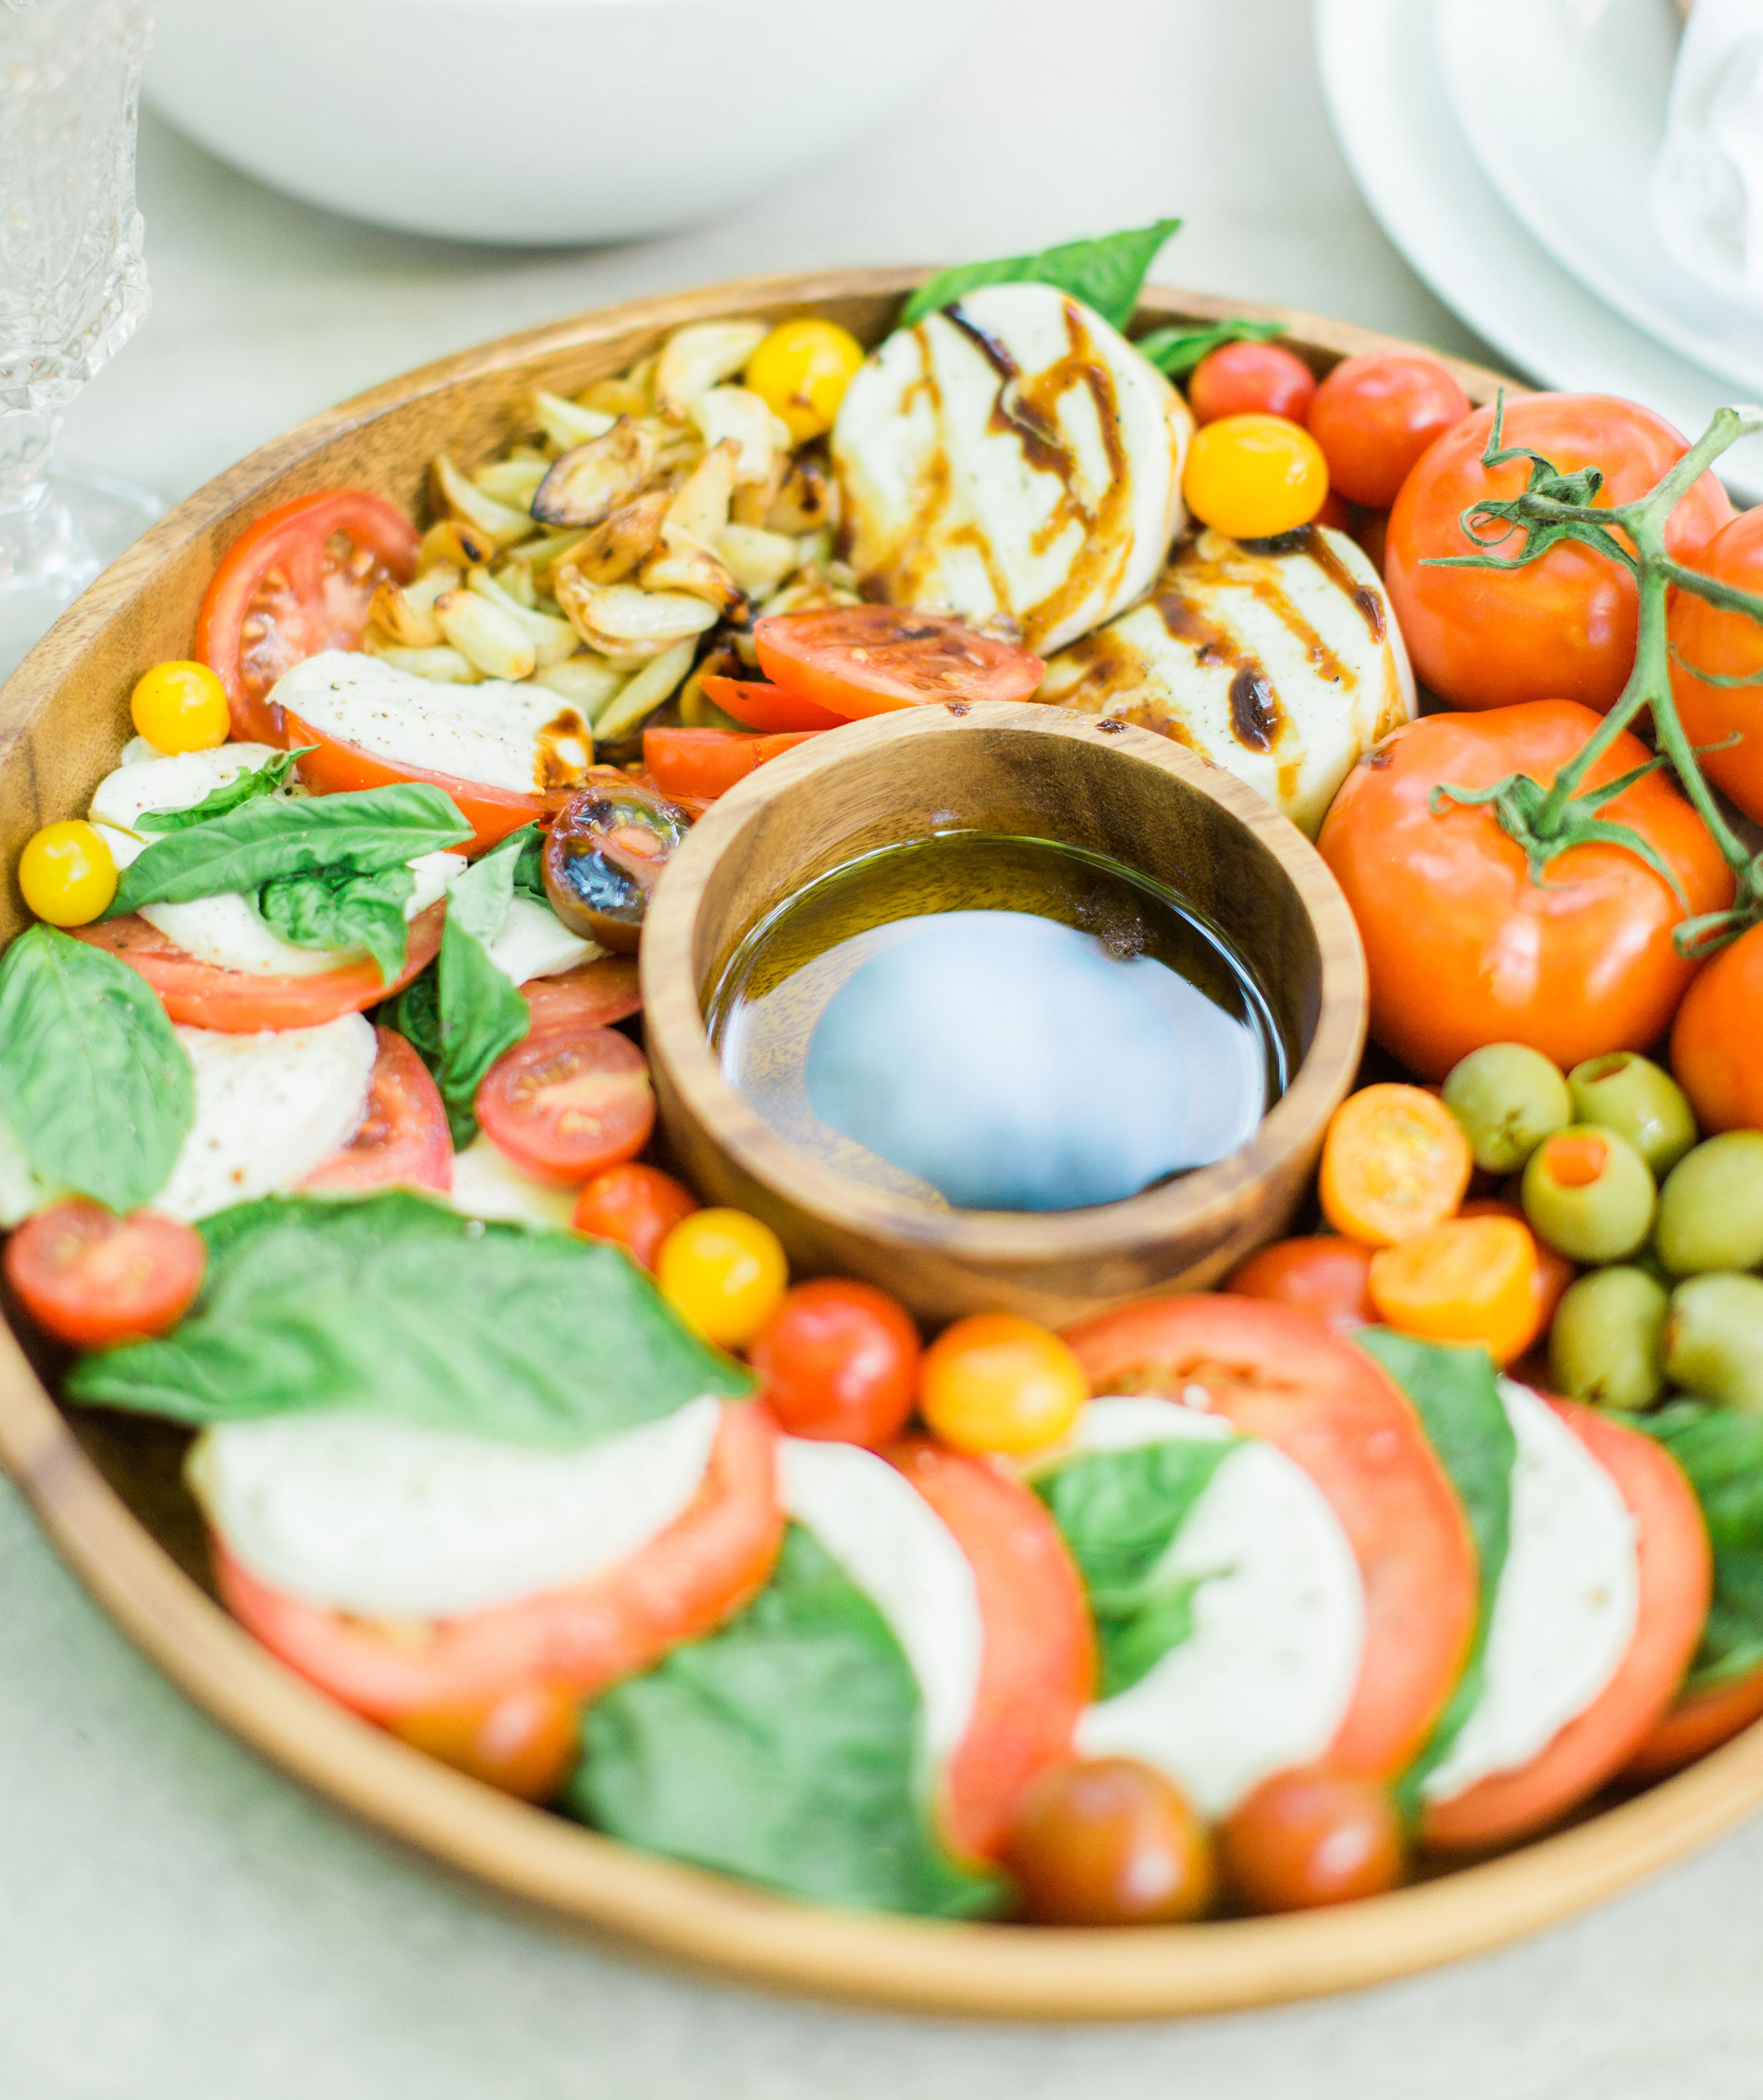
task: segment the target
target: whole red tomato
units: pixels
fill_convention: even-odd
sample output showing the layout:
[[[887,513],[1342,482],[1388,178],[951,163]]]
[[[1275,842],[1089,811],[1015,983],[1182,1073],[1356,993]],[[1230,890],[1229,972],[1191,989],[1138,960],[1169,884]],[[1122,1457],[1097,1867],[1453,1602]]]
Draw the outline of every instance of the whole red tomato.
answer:
[[[1470,403],[1457,380],[1436,359],[1412,354],[1375,353],[1346,358],[1325,377],[1310,405],[1307,424],[1328,460],[1332,487],[1353,502],[1378,510],[1390,506],[1410,470],[1432,443],[1469,414]]]
[[[1733,897],[1733,877],[1689,803],[1656,772],[1602,807],[1601,817],[1636,830],[1675,871],[1689,899],[1687,912],[1666,883],[1628,848],[1597,843],[1572,847],[1532,881],[1523,849],[1504,832],[1491,807],[1430,803],[1441,783],[1479,790],[1520,772],[1548,787],[1597,726],[1597,717],[1571,702],[1549,701],[1478,713],[1425,717],[1386,737],[1349,775],[1325,819],[1318,845],[1345,892],[1365,944],[1370,973],[1372,1035],[1423,1079],[1440,1079],[1471,1049],[1501,1040],[1527,1043],[1565,1068],[1606,1050],[1646,1048],[1665,1030],[1695,971],[1672,946],[1672,928],[1685,917],[1722,909]],[[1648,755],[1637,739],[1624,734],[1587,777],[1593,787],[1646,763]]]
[[[1480,499],[1518,496],[1527,483],[1527,462],[1515,460],[1491,472],[1481,465],[1494,411],[1481,408],[1430,446],[1403,483],[1390,517],[1385,578],[1418,679],[1455,708],[1491,708],[1558,696],[1606,710],[1619,695],[1633,664],[1637,612],[1635,586],[1625,568],[1588,547],[1563,541],[1536,562],[1512,571],[1424,567],[1426,560],[1476,552],[1460,523],[1460,513]],[[1502,442],[1531,448],[1565,472],[1596,465],[1606,476],[1598,501],[1607,507],[1644,496],[1688,448],[1678,433],[1656,414],[1629,403],[1600,395],[1541,394],[1507,401]],[[1695,555],[1733,515],[1730,499],[1710,472],[1679,503],[1666,532],[1668,548],[1680,559]],[[1510,557],[1523,543],[1517,532],[1494,552]]]
[[[1690,1099],[1704,1133],[1739,1128],[1763,1129],[1763,925],[1757,925],[1717,955],[1701,969],[1678,1010],[1671,1041],[1671,1068]]]
[[[1763,821],[1763,683],[1720,686],[1693,676],[1686,665],[1725,677],[1750,677],[1763,671],[1763,626],[1742,613],[1721,611],[1686,590],[1674,592],[1668,615],[1668,636],[1676,656],[1672,672],[1672,689],[1684,728],[1696,745],[1717,747],[1735,735],[1739,740],[1729,749],[1709,748],[1702,760],[1703,771],[1750,816]],[[1743,590],[1763,595],[1763,507],[1742,513],[1713,537],[1686,565]]]

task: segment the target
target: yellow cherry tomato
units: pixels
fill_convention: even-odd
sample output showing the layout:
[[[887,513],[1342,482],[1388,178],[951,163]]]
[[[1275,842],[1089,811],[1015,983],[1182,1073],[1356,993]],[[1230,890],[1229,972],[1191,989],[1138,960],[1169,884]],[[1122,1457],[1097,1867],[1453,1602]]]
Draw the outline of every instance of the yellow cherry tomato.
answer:
[[[825,320],[805,318],[781,323],[761,342],[746,366],[745,377],[747,388],[760,395],[789,427],[798,444],[819,436],[830,429],[851,381],[867,355],[861,346],[845,329]]]
[[[1074,1354],[1056,1335],[1025,1319],[1001,1313],[966,1317],[950,1326],[926,1352],[921,1364],[919,1409],[926,1423],[946,1443],[970,1452],[1022,1454],[1057,1442],[1068,1433],[1089,1396],[1087,1379]]]
[[[55,823],[36,832],[22,849],[17,877],[27,906],[39,919],[61,928],[83,925],[99,917],[115,897],[118,878],[116,863],[100,832],[92,825],[80,819]]]
[[[162,752],[177,754],[216,748],[228,739],[231,724],[226,693],[219,677],[207,665],[192,661],[170,661],[153,666],[138,681],[130,697],[130,714],[138,733]]]
[[[664,1296],[684,1320],[707,1340],[725,1348],[739,1348],[756,1335],[783,1297],[789,1281],[785,1252],[774,1232],[760,1220],[730,1208],[714,1207],[696,1211],[682,1220],[661,1242],[656,1264],[656,1277]]]
[[[1328,492],[1328,473],[1322,448],[1304,428],[1284,418],[1262,412],[1224,417],[1200,428],[1192,439],[1183,479],[1183,494],[1189,508],[1200,522],[1232,539],[1272,537],[1310,522],[1321,509]]]

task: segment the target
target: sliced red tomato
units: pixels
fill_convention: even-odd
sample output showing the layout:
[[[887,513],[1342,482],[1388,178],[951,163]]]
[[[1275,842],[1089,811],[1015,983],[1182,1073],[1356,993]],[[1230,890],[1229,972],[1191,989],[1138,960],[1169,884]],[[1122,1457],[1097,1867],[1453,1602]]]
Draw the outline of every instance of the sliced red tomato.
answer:
[[[1096,1660],[1091,1621],[1080,1577],[1049,1513],[1036,1497],[1000,1468],[926,1440],[912,1440],[884,1451],[940,1517],[974,1568],[983,1635],[983,1652],[974,1707],[966,1732],[943,1773],[940,1820],[947,1842],[961,1856],[984,1859],[1000,1855],[1022,1795],[1040,1774],[1069,1754],[1077,1718],[1094,1695]]]
[[[1085,1321],[1065,1334],[1097,1394],[1152,1393],[1182,1400],[1199,1388],[1210,1409],[1242,1432],[1262,1437],[1306,1470],[1335,1510],[1359,1561],[1365,1595],[1365,1641],[1358,1686],[1325,1761],[1334,1768],[1365,1776],[1394,1776],[1421,1748],[1460,1676],[1474,1635],[1478,1578],[1474,1544],[1458,1500],[1407,1400],[1370,1357],[1328,1331],[1311,1313],[1288,1304],[1210,1294],[1154,1299]]]
[[[634,1157],[647,1140],[655,1121],[656,1105],[646,1061],[629,1038],[608,1027],[535,1029],[493,1065],[478,1089],[475,1108],[485,1132],[509,1160],[540,1180],[577,1186],[603,1168]]]
[[[977,632],[950,614],[864,604],[769,615],[756,621],[753,636],[762,667],[775,685],[843,718],[855,718],[921,704],[1025,699],[1038,688],[1045,669],[1042,660],[1023,649]]]
[[[752,730],[771,734],[816,730],[840,726],[846,718],[767,682],[712,675],[700,679],[705,696],[724,712]]]
[[[446,1193],[452,1187],[453,1150],[444,1107],[433,1078],[409,1041],[395,1031],[381,1026],[376,1030],[378,1052],[364,1123],[351,1142],[305,1178],[305,1188],[357,1190],[398,1185]]]
[[[33,1321],[55,1338],[76,1348],[96,1348],[164,1334],[175,1326],[197,1296],[205,1270],[205,1244],[192,1226],[148,1209],[121,1218],[91,1198],[73,1198],[55,1203],[26,1220],[11,1236],[3,1257],[6,1281]]]
[[[646,730],[643,738],[644,770],[661,793],[687,803],[709,803],[763,764],[819,732],[810,730],[772,735],[720,729],[661,728]]]
[[[236,738],[285,745],[280,710],[267,700],[271,687],[293,664],[326,650],[358,648],[374,591],[386,578],[407,582],[415,573],[420,541],[416,527],[398,507],[382,496],[356,489],[334,489],[298,498],[259,518],[232,544],[210,585],[197,615],[194,653],[213,668],[226,688]]]
[[[425,1718],[480,1713],[524,1688],[560,1687],[580,1700],[651,1665],[673,1647],[708,1634],[748,1601],[767,1578],[781,1539],[784,1521],[775,1486],[775,1427],[756,1405],[727,1405],[702,1485],[688,1510],[624,1560],[586,1581],[454,1619],[430,1622],[417,1638],[405,1622],[390,1627],[305,1603],[272,1588],[248,1571],[217,1536],[212,1544],[221,1598],[245,1626],[278,1657],[345,1705],[405,1734]]]
[[[528,980],[520,987],[531,1013],[530,1031],[607,1026],[639,1012],[642,1004],[636,958],[627,955],[599,955],[557,975]]]
[[[1615,1482],[1636,1524],[1639,1565],[1639,1619],[1627,1654],[1599,1697],[1562,1729],[1535,1760],[1518,1771],[1491,1776],[1454,1799],[1429,1809],[1422,1825],[1423,1841],[1438,1851],[1482,1851],[1526,1837],[1555,1821],[1624,1769],[1665,1716],[1700,1639],[1712,1591],[1712,1558],[1699,1504],[1679,1467],[1659,1443],[1586,1405],[1551,1401],[1557,1413]]]
[[[1730,1683],[1679,1696],[1623,1768],[1624,1780],[1649,1780],[1669,1776],[1734,1736],[1763,1715],[1763,1668]]]
[[[308,976],[262,975],[211,965],[177,947],[136,914],[67,930],[76,937],[113,954],[139,973],[157,993],[174,1022],[236,1034],[312,1026],[375,1004],[404,986],[432,960],[440,947],[445,903],[439,901],[410,922],[405,968],[388,984],[382,981],[375,962],[366,957],[334,969]]]

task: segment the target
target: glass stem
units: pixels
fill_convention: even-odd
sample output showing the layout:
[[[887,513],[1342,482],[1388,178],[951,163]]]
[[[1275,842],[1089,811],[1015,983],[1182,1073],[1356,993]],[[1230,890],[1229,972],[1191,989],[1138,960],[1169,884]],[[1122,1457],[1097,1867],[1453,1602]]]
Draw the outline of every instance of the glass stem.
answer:
[[[0,410],[0,586],[33,572],[41,566],[55,530],[56,520],[49,474],[62,418],[51,409]]]

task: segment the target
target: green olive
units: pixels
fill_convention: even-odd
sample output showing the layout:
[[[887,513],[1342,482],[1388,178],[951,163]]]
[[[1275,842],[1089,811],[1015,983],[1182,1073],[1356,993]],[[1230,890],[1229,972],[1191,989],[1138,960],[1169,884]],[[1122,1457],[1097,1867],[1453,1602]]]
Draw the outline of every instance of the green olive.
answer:
[[[1535,1050],[1518,1043],[1487,1044],[1469,1053],[1451,1070],[1443,1087],[1443,1097],[1470,1141],[1476,1165],[1486,1171],[1505,1174],[1522,1167],[1542,1140],[1573,1121],[1573,1108],[1566,1083],[1553,1063]]]
[[[1660,1198],[1656,1243],[1666,1268],[1680,1276],[1717,1270],[1747,1270],[1763,1264],[1763,1132],[1742,1129],[1709,1138],[1688,1153],[1667,1177]]]
[[[1667,1071],[1645,1057],[1630,1052],[1618,1052],[1581,1062],[1567,1074],[1575,1120],[1617,1131],[1637,1148],[1656,1177],[1664,1176],[1696,1142],[1699,1132],[1687,1096]]]
[[[1657,1195],[1653,1176],[1638,1151],[1620,1133],[1592,1126],[1574,1126],[1550,1136],[1531,1154],[1522,1184],[1523,1211],[1536,1234],[1557,1251],[1580,1264],[1602,1264],[1624,1260],[1643,1246],[1654,1218]]]
[[[1613,1267],[1592,1271],[1571,1284],[1557,1308],[1549,1342],[1551,1382],[1562,1395],[1628,1410],[1649,1407],[1664,1390],[1663,1338],[1670,1300],[1664,1286],[1637,1267]]]
[[[1691,1277],[1674,1291],[1664,1331],[1666,1371],[1673,1382],[1708,1398],[1750,1411],[1763,1413],[1763,1277],[1732,1273],[1710,1273]]]

